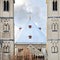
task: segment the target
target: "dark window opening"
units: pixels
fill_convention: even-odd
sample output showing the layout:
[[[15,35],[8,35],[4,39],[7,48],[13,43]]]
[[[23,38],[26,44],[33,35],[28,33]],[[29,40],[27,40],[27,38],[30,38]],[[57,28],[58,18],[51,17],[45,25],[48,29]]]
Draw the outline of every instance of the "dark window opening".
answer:
[[[51,27],[53,32],[57,32],[58,30],[58,24],[57,23],[53,23]]]
[[[23,29],[21,28],[20,26],[19,30]]]
[[[6,11],[6,1],[4,1],[4,11]]]
[[[7,11],[9,11],[9,1],[7,1]]]
[[[10,47],[7,45],[8,46],[4,45],[3,48],[3,53],[9,53],[10,51]]]
[[[30,26],[29,24],[29,28],[32,28],[31,24]]]
[[[41,27],[38,28],[41,30]]]
[[[57,1],[53,1],[53,11],[57,11]]]
[[[4,11],[9,11],[9,1],[4,1]]]
[[[13,3],[15,3],[15,0],[13,0]]]
[[[3,27],[3,31],[5,32],[9,32],[10,28],[10,26],[7,22],[7,24],[4,24]]]
[[[2,48],[2,43],[4,42],[0,40],[0,48]]]
[[[18,52],[20,52],[24,49],[18,49]]]
[[[31,35],[27,37],[29,37],[30,40],[32,37]]]
[[[40,51],[41,53],[41,49],[37,49]]]
[[[58,53],[58,47],[56,46],[52,46],[51,48],[51,52],[54,53]]]

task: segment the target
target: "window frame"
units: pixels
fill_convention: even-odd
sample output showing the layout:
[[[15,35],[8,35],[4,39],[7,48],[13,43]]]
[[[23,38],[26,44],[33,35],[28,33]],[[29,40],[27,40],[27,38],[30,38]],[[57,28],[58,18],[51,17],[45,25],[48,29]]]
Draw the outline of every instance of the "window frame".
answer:
[[[51,27],[52,31],[53,32],[57,32],[59,28],[58,27],[58,23],[52,23]]]
[[[10,46],[8,45],[6,46],[5,44],[3,47],[3,53],[10,53]]]
[[[54,53],[58,53],[58,47],[56,46],[52,46],[51,48],[51,52]]]
[[[4,33],[5,32],[9,32],[10,28],[10,25],[8,23],[4,23],[3,28]]]
[[[9,1],[6,1],[4,0],[4,11],[9,11]]]
[[[57,4],[57,0],[55,1],[53,0],[53,4],[52,2],[53,6],[53,11],[57,11],[58,9]]]

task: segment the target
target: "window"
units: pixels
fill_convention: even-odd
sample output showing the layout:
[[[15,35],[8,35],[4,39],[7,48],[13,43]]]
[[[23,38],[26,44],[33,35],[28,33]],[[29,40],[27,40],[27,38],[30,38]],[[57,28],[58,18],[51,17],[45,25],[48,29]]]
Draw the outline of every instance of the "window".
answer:
[[[4,11],[9,11],[9,1],[4,1]]]
[[[41,49],[37,49],[40,51],[41,53]]]
[[[57,23],[53,23],[51,27],[53,32],[59,31],[58,30],[58,24]]]
[[[2,48],[2,44],[0,42],[0,48]]]
[[[7,11],[9,11],[9,1],[7,1]]]
[[[58,47],[56,46],[52,46],[51,48],[51,52],[54,53],[58,53]]]
[[[0,41],[0,48],[2,48],[2,45],[3,41]]]
[[[38,28],[41,30],[41,27]]]
[[[21,28],[20,26],[19,30],[23,29]]]
[[[55,52],[54,49],[55,49],[53,45],[51,48],[51,52],[54,53]]]
[[[5,32],[9,32],[10,28],[9,24],[7,23],[6,22],[3,26],[3,31]]]
[[[31,35],[28,36],[30,40],[32,37]]]
[[[32,25],[29,25],[29,28],[32,28]]]
[[[13,3],[15,3],[15,0],[13,0]]]
[[[20,52],[24,49],[18,49],[18,52]]]
[[[57,11],[57,1],[55,1],[53,0],[53,11]]]
[[[10,52],[10,48],[9,45],[4,45],[3,48],[3,52],[5,53],[9,53]]]
[[[6,1],[4,1],[4,11],[6,11]]]

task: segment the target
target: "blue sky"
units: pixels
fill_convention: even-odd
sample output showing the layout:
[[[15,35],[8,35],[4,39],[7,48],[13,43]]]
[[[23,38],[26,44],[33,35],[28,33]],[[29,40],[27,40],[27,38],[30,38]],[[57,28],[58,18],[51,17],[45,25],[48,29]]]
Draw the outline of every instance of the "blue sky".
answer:
[[[17,33],[21,32],[20,33],[22,32],[18,29],[21,27],[23,29],[25,25],[28,21],[29,20],[29,16],[31,16],[32,20],[37,26],[37,27],[41,27],[42,31],[46,37],[46,22],[47,18],[45,17],[47,17],[46,13],[47,15],[46,10],[46,1],[44,0],[15,0],[15,8],[14,6],[15,12],[14,10],[15,15],[14,13],[15,17],[14,16],[15,20],[14,18],[15,22],[15,38],[17,41],[18,37],[19,36],[21,35]],[[31,14],[28,13],[32,12],[31,13]]]

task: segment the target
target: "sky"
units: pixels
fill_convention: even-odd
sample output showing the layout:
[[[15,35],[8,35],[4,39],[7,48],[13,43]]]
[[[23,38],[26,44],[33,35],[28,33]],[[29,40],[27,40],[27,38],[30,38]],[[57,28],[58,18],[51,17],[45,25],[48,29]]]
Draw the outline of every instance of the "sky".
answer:
[[[24,28],[26,23],[29,21],[29,17],[31,16],[31,20],[38,26],[36,27],[41,27],[42,31],[46,37],[46,22],[47,18],[45,17],[47,17],[46,13],[47,15],[46,10],[47,12],[46,7],[46,1],[44,0],[15,0],[15,3],[14,7],[15,5],[14,10],[14,15],[15,29],[15,39],[17,42],[18,37],[20,34],[18,33],[21,33],[21,30],[18,29],[21,28],[23,29]]]

